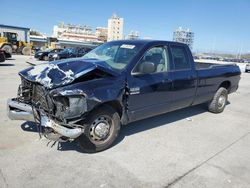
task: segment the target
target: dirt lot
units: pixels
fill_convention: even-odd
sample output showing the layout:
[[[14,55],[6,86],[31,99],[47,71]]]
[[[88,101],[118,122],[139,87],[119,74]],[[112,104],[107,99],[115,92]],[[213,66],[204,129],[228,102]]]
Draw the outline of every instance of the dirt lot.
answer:
[[[20,80],[17,72],[30,65],[24,63],[26,56],[14,56],[13,59],[0,64],[0,187],[102,187],[211,187],[250,187],[250,125],[249,121],[250,115],[250,73],[242,73],[239,90],[235,93],[229,96],[229,102],[223,114],[213,114],[208,112],[201,106],[192,107],[145,120],[130,124],[122,129],[121,135],[115,146],[103,152],[92,154],[82,153],[76,143],[70,143],[54,144],[45,139],[39,139],[35,125],[29,122],[11,121],[6,115],[6,99],[15,96]]]

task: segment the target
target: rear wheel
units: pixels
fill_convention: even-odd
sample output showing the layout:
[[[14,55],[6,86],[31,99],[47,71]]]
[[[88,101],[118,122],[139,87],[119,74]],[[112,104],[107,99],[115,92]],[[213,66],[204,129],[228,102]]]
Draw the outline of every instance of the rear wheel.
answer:
[[[226,88],[222,87],[218,89],[214,96],[212,100],[208,105],[208,110],[211,112],[215,113],[219,113],[223,112],[224,109],[226,105],[228,97],[228,90]]]
[[[120,124],[120,119],[119,115],[112,107],[108,106],[103,106],[99,108],[90,113],[86,121],[85,126],[84,134],[83,134],[78,138],[79,144],[81,148],[83,151],[91,153],[105,150],[111,146],[117,137],[119,133],[121,125]]]

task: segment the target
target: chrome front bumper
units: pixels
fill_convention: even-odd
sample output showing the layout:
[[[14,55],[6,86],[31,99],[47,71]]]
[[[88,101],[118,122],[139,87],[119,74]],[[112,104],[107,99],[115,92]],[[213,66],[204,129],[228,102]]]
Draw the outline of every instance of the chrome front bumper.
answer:
[[[12,120],[20,120],[31,121],[35,121],[34,118],[32,108],[30,105],[16,101],[15,99],[9,99],[7,102],[7,109],[8,117]],[[67,128],[63,126],[58,124],[52,120],[50,119],[45,115],[41,115],[41,126],[46,127],[52,128],[53,130],[61,136],[64,136],[68,138],[74,139],[81,135],[84,131],[84,129],[82,128]]]
[[[7,111],[8,117],[12,120],[21,120],[30,121],[34,121],[34,118],[32,108],[30,105],[23,103],[21,103],[17,101],[14,99],[9,99],[7,102]]]
[[[46,127],[52,128],[55,132],[59,134],[68,138],[74,139],[81,135],[84,131],[84,129],[80,128],[71,128],[73,129],[67,128],[58,124],[54,121],[50,119],[46,116],[45,115],[41,115],[41,126]]]

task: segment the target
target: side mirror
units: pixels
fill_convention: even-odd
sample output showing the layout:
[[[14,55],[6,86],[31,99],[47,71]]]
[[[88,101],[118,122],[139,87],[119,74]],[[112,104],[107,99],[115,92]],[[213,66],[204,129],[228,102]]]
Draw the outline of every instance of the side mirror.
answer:
[[[146,61],[142,63],[139,68],[139,72],[144,74],[148,74],[153,73],[156,71],[156,67],[154,63],[152,62]]]

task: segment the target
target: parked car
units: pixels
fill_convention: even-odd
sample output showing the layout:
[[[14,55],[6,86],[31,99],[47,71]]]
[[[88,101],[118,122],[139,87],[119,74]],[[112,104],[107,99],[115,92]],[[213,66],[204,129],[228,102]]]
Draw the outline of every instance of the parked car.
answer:
[[[187,45],[181,43],[150,40],[122,40],[105,43],[80,58],[61,61],[31,67],[20,72],[21,83],[17,98],[8,100],[8,115],[10,119],[36,121],[41,132],[46,138],[56,141],[71,141],[76,139],[84,151],[91,152],[101,151],[109,148],[118,136],[121,126],[132,122],[190,106],[207,103],[209,112],[221,113],[227,104],[228,94],[235,92],[238,88],[241,73],[239,67],[235,64],[226,65],[207,63],[195,63]]]
[[[65,48],[65,49],[59,52],[54,53],[50,53],[49,56],[49,61],[52,61],[57,60],[70,58],[81,57],[86,54],[90,50],[86,48]]]
[[[0,49],[1,52],[4,53],[5,59],[8,59],[12,57],[11,53],[4,51],[6,50]]]
[[[52,53],[57,53],[63,50],[64,49],[57,48],[55,49],[48,49],[44,51],[39,51],[35,53],[34,57],[39,60],[41,60],[48,61],[49,59],[49,54]]]
[[[247,63],[245,67],[245,72],[246,72],[250,71],[250,63]]]
[[[5,60],[5,54],[3,50],[0,50],[0,62],[4,62]]]
[[[32,48],[32,53],[36,53],[40,51],[42,51],[41,48],[42,47],[36,46],[33,45]]]

